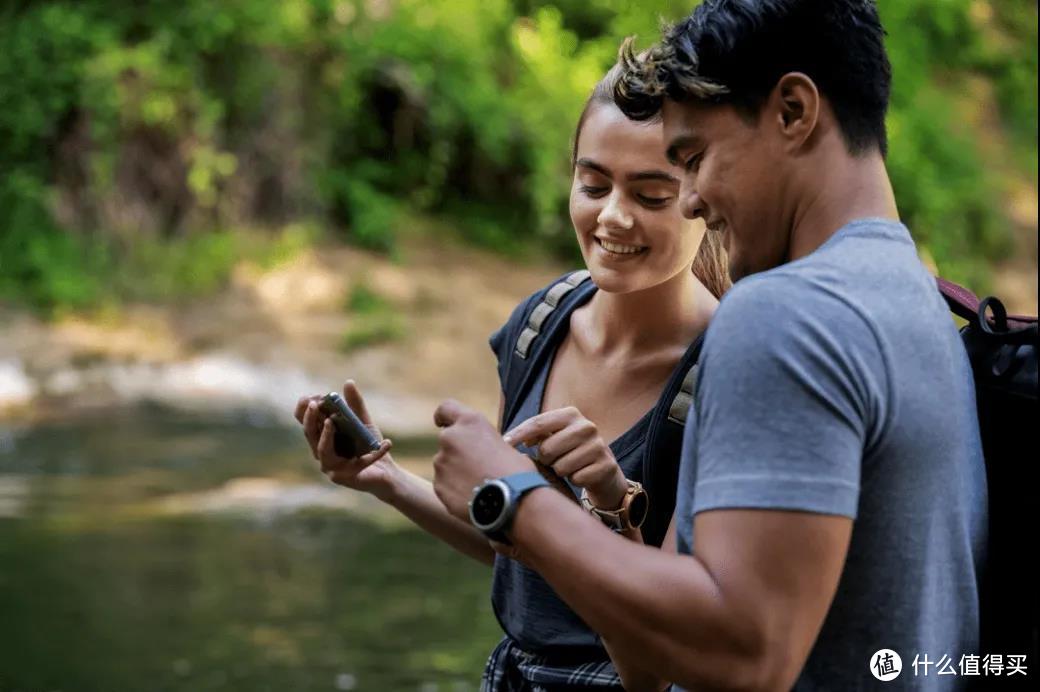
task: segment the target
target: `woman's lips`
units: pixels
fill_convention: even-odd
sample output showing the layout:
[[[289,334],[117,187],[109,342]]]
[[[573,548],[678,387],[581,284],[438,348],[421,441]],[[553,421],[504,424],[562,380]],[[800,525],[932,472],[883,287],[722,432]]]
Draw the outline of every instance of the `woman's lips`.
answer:
[[[595,239],[598,246],[604,253],[613,258],[628,258],[637,256],[645,253],[649,248],[645,246],[636,245],[616,242],[596,236]]]

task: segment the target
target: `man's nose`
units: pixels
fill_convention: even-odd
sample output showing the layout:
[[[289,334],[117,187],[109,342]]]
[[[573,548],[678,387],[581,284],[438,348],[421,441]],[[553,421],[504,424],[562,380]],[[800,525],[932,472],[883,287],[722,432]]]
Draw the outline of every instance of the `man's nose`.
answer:
[[[705,216],[705,208],[702,199],[696,190],[682,190],[681,197],[680,210],[683,216],[688,219],[695,219]]]

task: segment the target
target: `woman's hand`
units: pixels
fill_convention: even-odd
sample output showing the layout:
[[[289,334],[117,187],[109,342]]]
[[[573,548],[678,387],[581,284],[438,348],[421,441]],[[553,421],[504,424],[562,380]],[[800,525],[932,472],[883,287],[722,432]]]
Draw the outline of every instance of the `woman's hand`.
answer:
[[[554,472],[586,490],[594,506],[601,509],[614,509],[620,506],[628,487],[627,481],[609,446],[599,434],[597,426],[573,406],[541,413],[523,422],[505,434],[504,438],[509,445],[523,443],[531,448],[538,444],[538,461],[552,468]]]
[[[334,448],[335,425],[317,408],[322,396],[318,395],[299,398],[294,414],[297,420],[302,423],[304,435],[315,459],[320,462],[322,472],[334,483],[353,489],[370,493],[384,501],[392,499],[394,492],[394,481],[397,467],[389,453],[393,443],[382,436],[379,430],[372,422],[360,392],[352,380],[348,380],[343,387],[343,393],[347,404],[380,441],[379,449],[354,458],[347,458],[337,455]]]

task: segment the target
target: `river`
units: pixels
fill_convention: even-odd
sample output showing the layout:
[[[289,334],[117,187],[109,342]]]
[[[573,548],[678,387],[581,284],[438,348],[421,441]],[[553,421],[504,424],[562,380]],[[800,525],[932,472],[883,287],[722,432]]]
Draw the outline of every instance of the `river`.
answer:
[[[0,423],[0,691],[316,690],[414,690],[420,692],[476,690],[484,659],[499,637],[488,599],[491,572],[422,534],[372,498],[330,485],[316,470],[299,433],[262,414],[203,415],[144,405],[96,411],[22,426]],[[429,449],[429,440],[398,444],[420,463]]]

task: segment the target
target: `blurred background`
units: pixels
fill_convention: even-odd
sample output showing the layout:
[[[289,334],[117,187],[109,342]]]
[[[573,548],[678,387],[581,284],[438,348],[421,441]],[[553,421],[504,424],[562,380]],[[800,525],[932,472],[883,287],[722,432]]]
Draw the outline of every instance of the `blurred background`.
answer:
[[[486,340],[521,298],[579,262],[567,213],[570,141],[584,98],[614,59],[621,38],[636,33],[645,47],[658,36],[659,22],[684,17],[694,3],[659,0],[177,0],[0,1],[0,624],[0,690],[475,690],[484,659],[500,635],[488,603],[490,571],[427,539],[376,501],[326,484],[290,415],[296,398],[357,380],[402,465],[429,474],[433,407],[452,395],[494,415],[499,386]],[[1037,314],[1037,4],[1028,0],[879,0],[893,68],[889,166],[900,208],[929,267],[981,294],[996,293],[1016,312]]]

